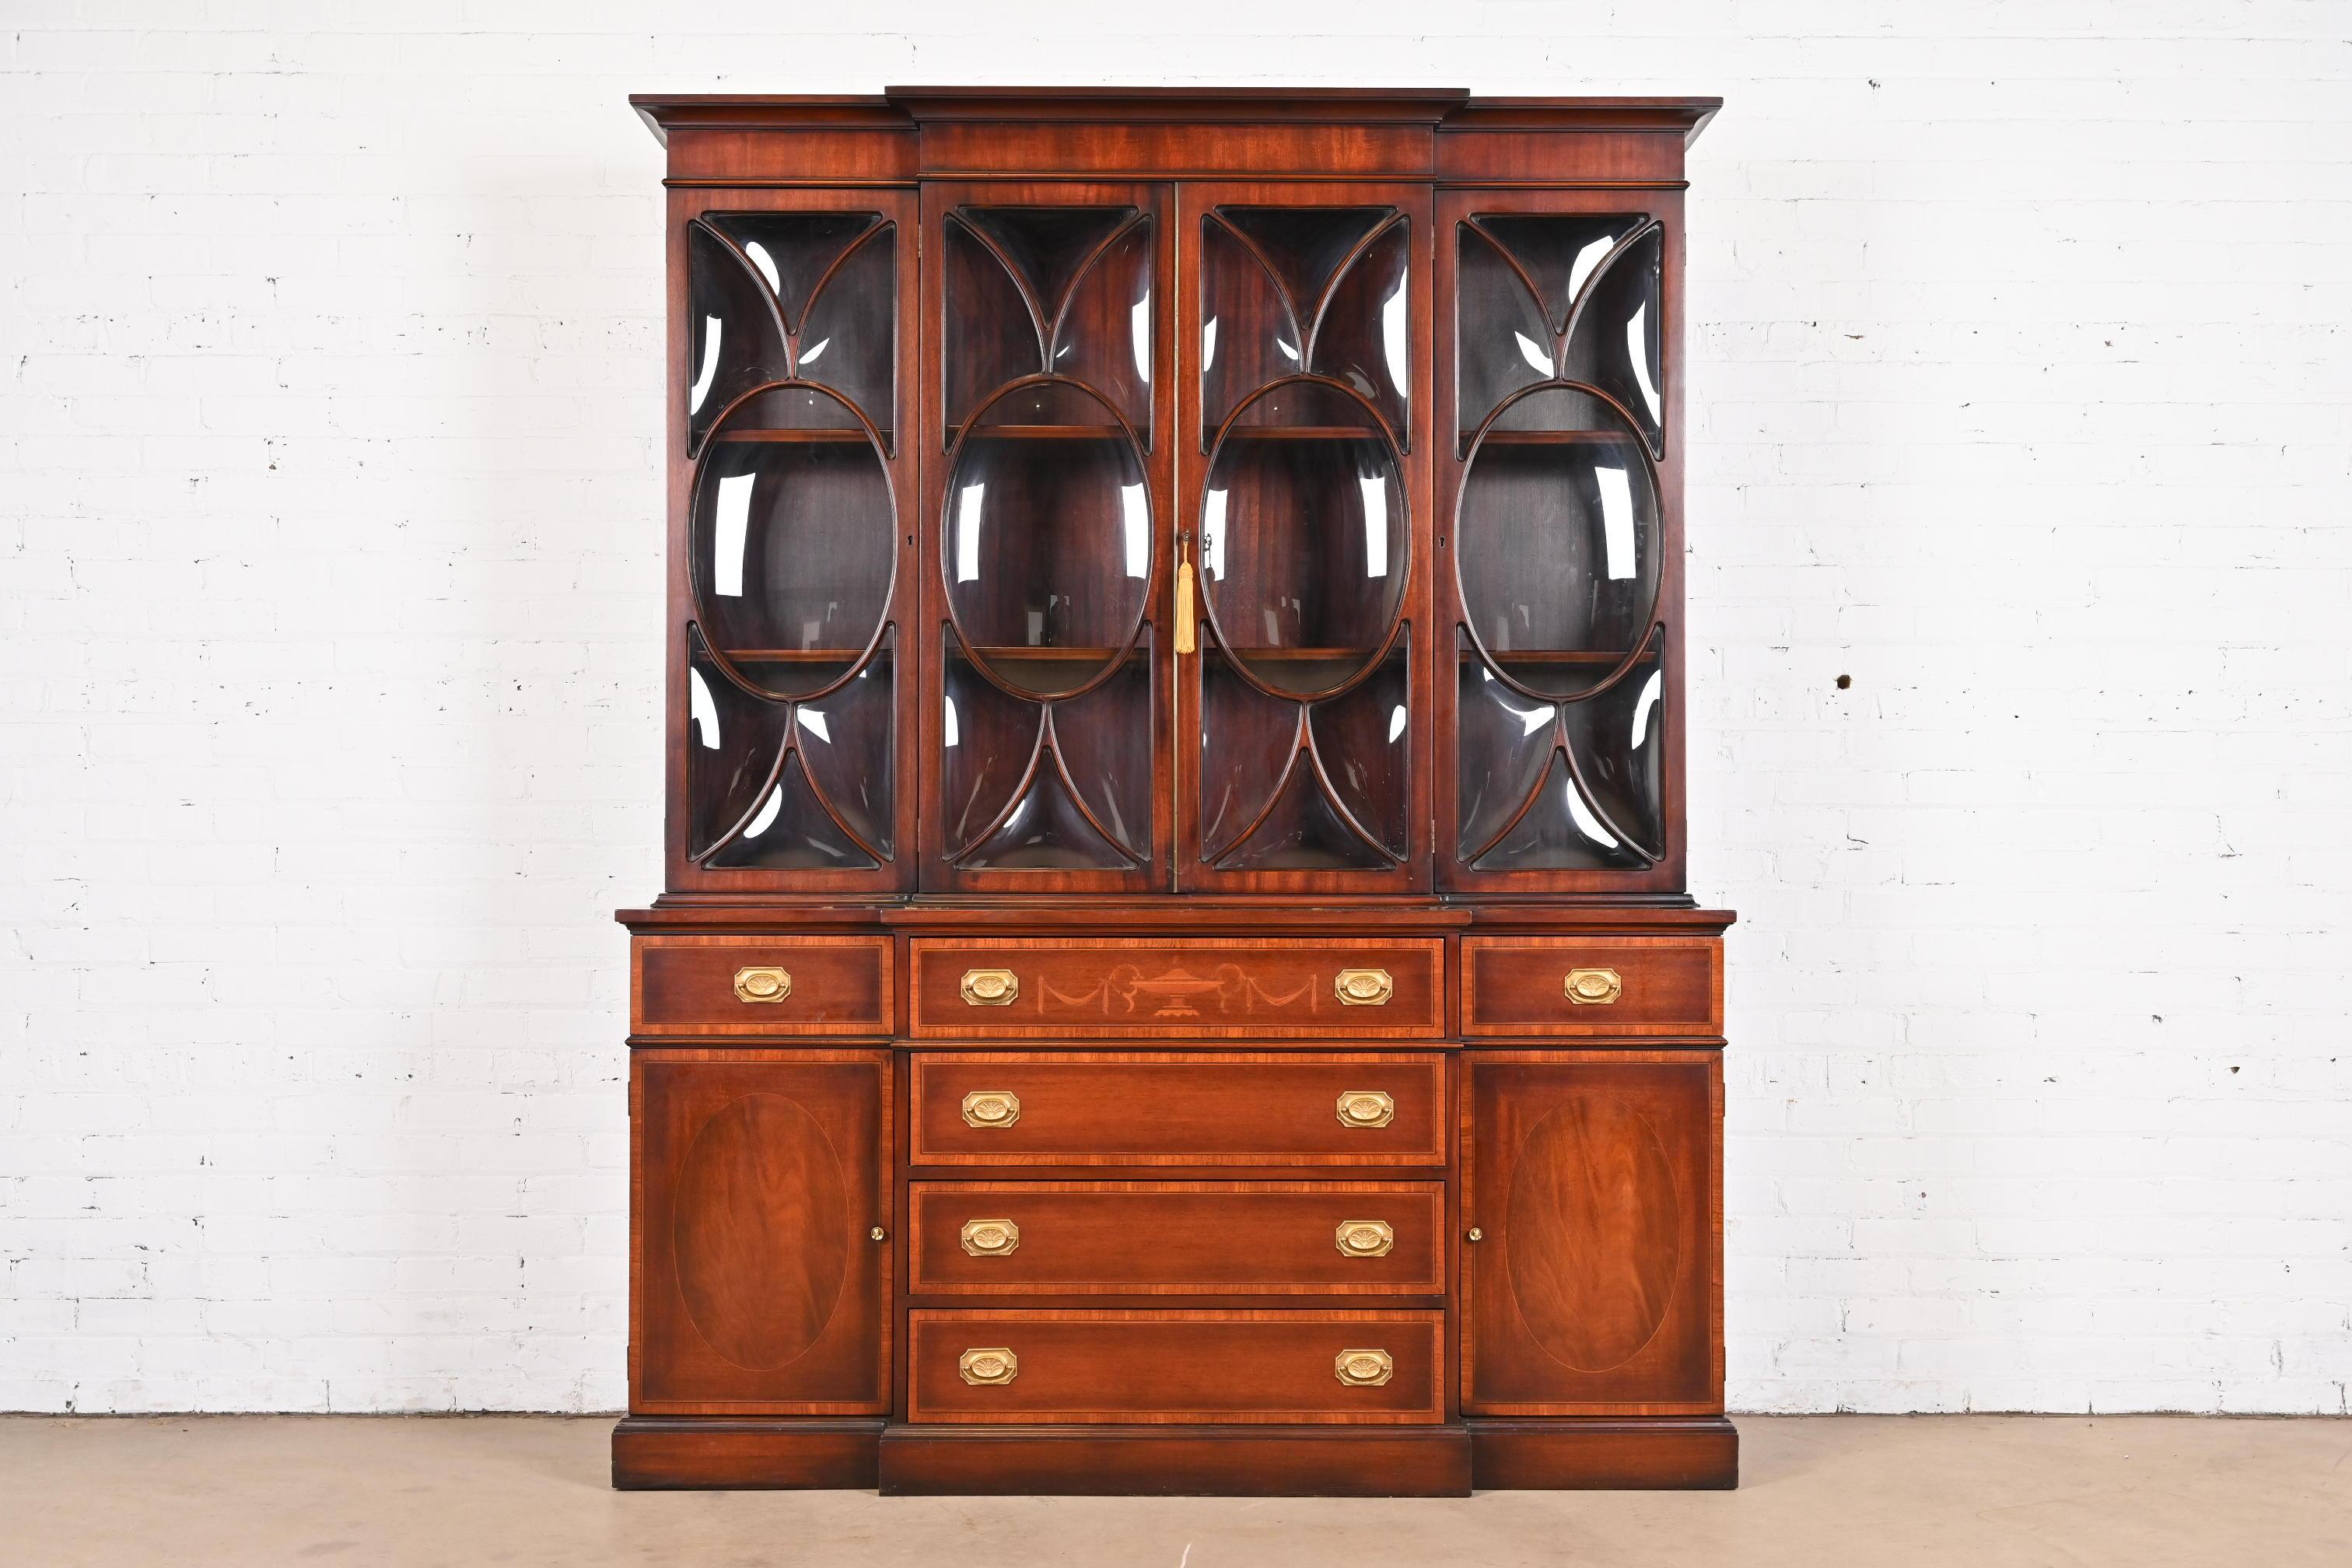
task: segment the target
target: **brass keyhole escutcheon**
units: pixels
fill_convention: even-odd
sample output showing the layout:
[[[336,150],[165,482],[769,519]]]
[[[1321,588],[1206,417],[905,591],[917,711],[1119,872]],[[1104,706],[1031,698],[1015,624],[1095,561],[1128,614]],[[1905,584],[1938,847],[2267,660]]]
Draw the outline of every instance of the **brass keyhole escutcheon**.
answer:
[[[1394,1233],[1391,1225],[1379,1220],[1348,1220],[1340,1223],[1336,1230],[1335,1246],[1342,1255],[1352,1258],[1377,1258],[1388,1256],[1393,1248]]]
[[[1018,1375],[1018,1358],[1011,1349],[1003,1347],[970,1348],[959,1357],[959,1373],[964,1382],[975,1385],[999,1385],[1010,1384]]]
[[[970,1125],[978,1128],[999,1128],[1011,1126],[1019,1120],[1021,1106],[1016,1095],[1004,1091],[974,1091],[966,1095],[961,1101],[962,1119]]]
[[[1566,997],[1574,1005],[1614,1004],[1622,994],[1622,982],[1620,973],[1611,967],[1571,969],[1565,976],[1563,987]]]
[[[1392,1097],[1384,1091],[1370,1090],[1345,1091],[1338,1099],[1338,1119],[1343,1126],[1354,1128],[1376,1128],[1388,1126],[1393,1120],[1395,1108]]]
[[[792,993],[792,978],[788,971],[780,967],[747,967],[736,971],[733,984],[734,992],[739,1000],[748,1004],[768,1004],[783,1002]]]
[[[1393,979],[1387,971],[1375,968],[1340,970],[1335,978],[1334,992],[1339,1001],[1345,1005],[1378,1005],[1386,1004],[1393,994]]]
[[[967,1254],[977,1257],[999,1257],[1008,1255],[1016,1250],[1020,1242],[1020,1230],[1016,1223],[1008,1218],[977,1218],[964,1223],[960,1232],[961,1246]]]
[[[1390,1353],[1381,1349],[1348,1349],[1340,1352],[1335,1359],[1334,1371],[1337,1380],[1347,1386],[1380,1386],[1388,1384],[1393,1374],[1393,1360]]]
[[[1019,995],[1019,982],[1015,973],[1005,969],[975,969],[965,972],[961,981],[961,993],[964,1001],[971,1005],[1010,1005]]]

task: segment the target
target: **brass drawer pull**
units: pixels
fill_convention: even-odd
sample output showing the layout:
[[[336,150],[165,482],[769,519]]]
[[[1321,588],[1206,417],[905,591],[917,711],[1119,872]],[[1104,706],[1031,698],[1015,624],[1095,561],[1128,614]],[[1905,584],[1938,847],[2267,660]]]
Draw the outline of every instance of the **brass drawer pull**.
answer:
[[[733,983],[734,993],[740,1001],[749,1004],[782,1003],[791,995],[792,977],[788,971],[780,967],[748,967],[736,971]]]
[[[967,1005],[980,1006],[1010,1005],[1019,995],[1019,981],[1014,972],[1003,969],[976,969],[966,971],[961,979],[961,993]]]
[[[1392,996],[1394,988],[1391,975],[1385,969],[1341,969],[1335,977],[1334,991],[1338,1000],[1345,1005],[1378,1005],[1386,1004]]]
[[[1352,1090],[1340,1093],[1337,1101],[1338,1119],[1342,1125],[1352,1128],[1377,1128],[1388,1126],[1392,1122],[1395,1111],[1394,1098],[1382,1090]]]
[[[1348,1349],[1340,1352],[1335,1359],[1334,1371],[1337,1380],[1345,1386],[1385,1386],[1391,1379],[1394,1367],[1393,1359],[1389,1352],[1380,1349]]]
[[[1393,1247],[1394,1233],[1391,1225],[1379,1220],[1349,1220],[1340,1222],[1336,1230],[1335,1244],[1339,1253],[1350,1258],[1379,1258],[1390,1255]]]
[[[1021,1107],[1017,1095],[1005,1091],[973,1091],[966,1095],[961,1101],[961,1115],[967,1124],[978,1128],[999,1128],[1011,1126],[1019,1120]]]
[[[1018,1249],[1021,1233],[1016,1223],[1008,1218],[977,1218],[965,1222],[961,1230],[961,1243],[965,1253],[976,1257],[998,1257],[1009,1255]]]
[[[1614,1004],[1622,994],[1622,982],[1619,972],[1610,967],[1571,969],[1565,976],[1562,988],[1569,1002],[1574,1005]]]
[[[959,1372],[963,1381],[972,1385],[999,1385],[1011,1384],[1018,1374],[1018,1358],[1011,1349],[1003,1347],[969,1348],[959,1357]]]

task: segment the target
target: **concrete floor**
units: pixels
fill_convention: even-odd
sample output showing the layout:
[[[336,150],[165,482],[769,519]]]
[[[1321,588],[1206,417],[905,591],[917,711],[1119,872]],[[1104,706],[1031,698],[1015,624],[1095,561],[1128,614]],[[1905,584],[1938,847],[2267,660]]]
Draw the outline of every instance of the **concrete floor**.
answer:
[[[1181,1568],[1334,1563],[1350,1568],[1704,1563],[1712,1568],[2053,1564],[2294,1566],[2352,1564],[2352,1421],[2214,1420],[2156,1417],[1744,1417],[1743,1489],[1736,1493],[1497,1493],[1439,1501],[1017,1499],[883,1500],[865,1493],[615,1494],[605,1489],[607,1419],[242,1417],[75,1419],[0,1417],[0,1561],[29,1568],[277,1563],[478,1565],[688,1563],[699,1568],[777,1563],[799,1568],[1149,1564]]]

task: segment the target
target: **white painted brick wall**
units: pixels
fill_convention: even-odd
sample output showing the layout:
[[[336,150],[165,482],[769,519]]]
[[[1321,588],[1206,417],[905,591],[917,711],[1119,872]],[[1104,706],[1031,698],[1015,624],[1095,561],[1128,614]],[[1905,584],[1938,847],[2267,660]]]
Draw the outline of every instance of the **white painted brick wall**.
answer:
[[[818,12],[764,4],[11,0],[0,20],[0,1407],[46,1410],[613,1408],[624,1395],[623,940],[608,911],[656,890],[660,154],[621,101],[631,89],[868,89],[895,79],[1434,82],[1498,92],[1722,92],[1731,105],[1696,149],[1691,205],[1693,862],[1701,893],[1735,906],[1728,1215],[1731,1398],[1738,1408],[2344,1411],[2352,1363],[2352,46],[2341,4],[1675,0],[1214,5],[1146,35],[1125,6],[910,4]]]

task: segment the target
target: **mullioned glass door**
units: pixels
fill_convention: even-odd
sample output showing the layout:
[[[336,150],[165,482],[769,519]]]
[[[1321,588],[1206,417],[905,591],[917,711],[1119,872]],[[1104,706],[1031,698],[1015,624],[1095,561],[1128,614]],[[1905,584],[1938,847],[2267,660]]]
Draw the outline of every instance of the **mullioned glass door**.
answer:
[[[1160,187],[1043,184],[927,186],[926,353],[927,606],[925,887],[1075,891],[1166,886],[1169,837],[1162,738],[1167,707],[1162,613],[1168,600],[1171,398],[1161,366],[1171,250]]]
[[[1439,798],[1441,886],[1558,890],[1680,889],[1679,479],[1669,258],[1680,211],[1664,192],[1557,195],[1449,193],[1441,205],[1441,287],[1447,302],[1441,417],[1446,601]]]
[[[1426,736],[1416,715],[1427,714],[1428,400],[1428,191],[1413,187],[1186,184],[1182,189],[1186,311],[1179,354],[1185,415],[1177,535],[1179,623],[1178,822],[1184,886],[1257,891],[1391,891],[1428,885]]]
[[[911,730],[899,718],[903,636],[913,600],[903,510],[914,475],[900,325],[914,301],[913,202],[900,193],[711,192],[673,197],[672,560],[675,623],[670,761],[670,886],[686,888],[889,889],[912,885]]]

